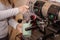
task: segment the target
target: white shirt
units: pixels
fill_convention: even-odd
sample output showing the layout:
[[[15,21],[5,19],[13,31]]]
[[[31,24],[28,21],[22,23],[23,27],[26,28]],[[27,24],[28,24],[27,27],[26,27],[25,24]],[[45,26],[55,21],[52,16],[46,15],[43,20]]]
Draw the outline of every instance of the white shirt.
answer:
[[[12,8],[11,10],[10,6],[8,7],[7,7],[1,3],[0,4],[0,38],[2,38],[6,36],[8,32],[8,23],[9,21],[9,25],[10,25],[16,29],[16,25],[18,24],[14,19],[10,19],[8,22],[7,19],[9,17],[14,16],[19,13],[19,9],[17,8]],[[8,8],[9,8],[9,9],[8,10]]]

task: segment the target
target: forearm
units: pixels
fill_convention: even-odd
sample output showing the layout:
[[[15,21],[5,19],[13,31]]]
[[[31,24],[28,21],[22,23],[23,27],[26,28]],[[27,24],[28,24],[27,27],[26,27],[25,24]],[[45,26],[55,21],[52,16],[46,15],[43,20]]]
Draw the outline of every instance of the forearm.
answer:
[[[15,30],[16,28],[19,23],[14,20],[15,19],[10,19],[9,21],[9,25],[13,27]]]
[[[19,13],[19,9],[17,8],[12,8],[14,9],[3,10],[5,11],[0,11],[0,20],[2,20],[12,16],[14,16]]]

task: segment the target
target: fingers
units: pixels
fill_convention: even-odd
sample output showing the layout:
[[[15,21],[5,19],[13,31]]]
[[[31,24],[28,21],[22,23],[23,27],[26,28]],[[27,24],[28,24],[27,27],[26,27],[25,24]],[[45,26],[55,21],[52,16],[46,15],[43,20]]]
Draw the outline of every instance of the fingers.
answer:
[[[22,24],[18,24],[16,29],[17,29],[19,33],[22,33]]]
[[[23,6],[27,9],[29,9],[29,6],[25,5]]]
[[[29,7],[30,6],[24,5],[22,6],[20,6],[19,9],[21,13],[24,13],[28,11]]]

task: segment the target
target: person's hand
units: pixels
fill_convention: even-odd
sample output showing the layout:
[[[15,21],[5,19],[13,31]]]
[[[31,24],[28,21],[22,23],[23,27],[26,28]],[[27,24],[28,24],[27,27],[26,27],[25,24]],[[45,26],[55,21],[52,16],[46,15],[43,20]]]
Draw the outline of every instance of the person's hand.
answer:
[[[22,33],[22,24],[18,24],[16,28],[19,33]]]
[[[19,9],[21,13],[26,13],[28,11],[29,7],[30,6],[24,5],[22,6],[20,6]]]

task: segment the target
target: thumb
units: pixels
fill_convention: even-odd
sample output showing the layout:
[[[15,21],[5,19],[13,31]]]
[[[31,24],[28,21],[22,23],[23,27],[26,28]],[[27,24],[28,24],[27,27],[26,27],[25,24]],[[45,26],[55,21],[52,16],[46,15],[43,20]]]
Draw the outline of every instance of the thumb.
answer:
[[[28,9],[29,9],[29,6],[25,5],[23,6]]]

